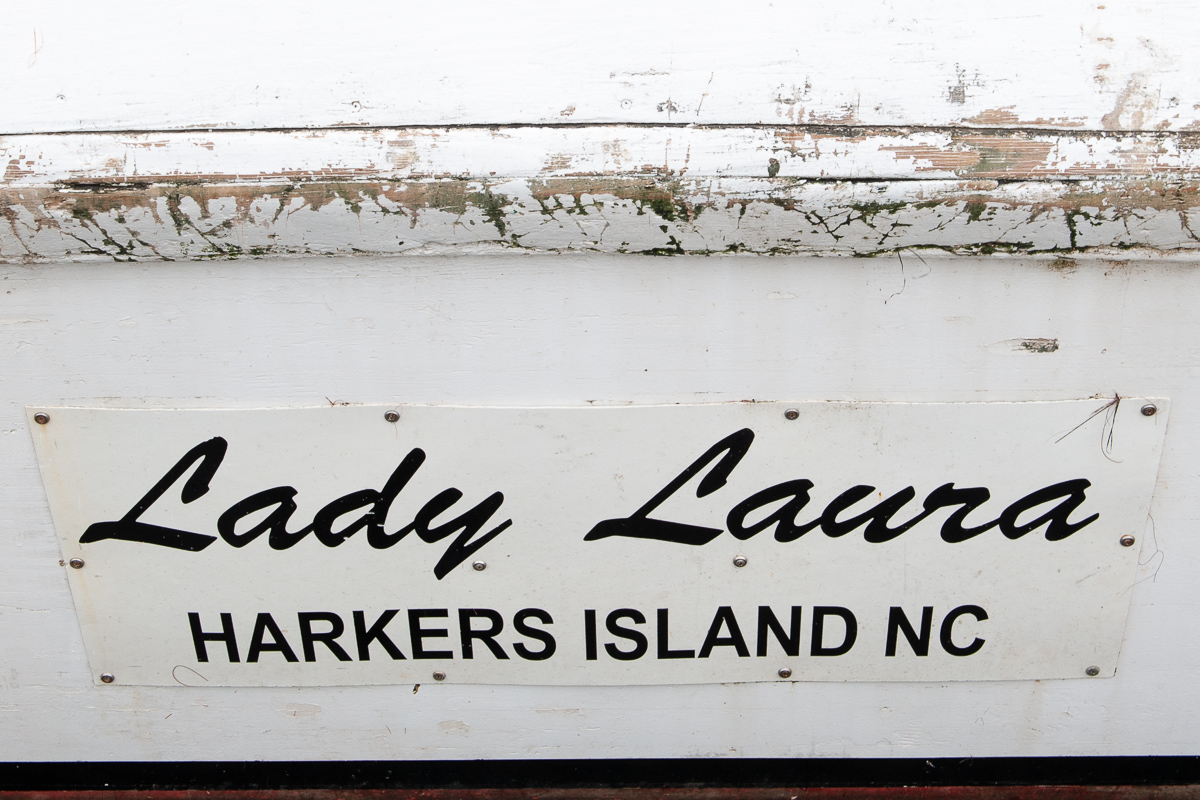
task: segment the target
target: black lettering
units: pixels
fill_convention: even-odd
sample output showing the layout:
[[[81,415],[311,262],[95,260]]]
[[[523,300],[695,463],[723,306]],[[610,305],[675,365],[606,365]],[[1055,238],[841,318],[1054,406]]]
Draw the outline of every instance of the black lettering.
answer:
[[[977,621],[983,621],[988,619],[988,614],[984,609],[976,605],[965,605],[953,609],[944,619],[940,629],[940,639],[943,649],[951,655],[963,657],[972,655],[977,652],[983,647],[985,640],[977,637],[968,645],[964,647],[959,647],[953,643],[952,636],[954,622],[961,616],[969,614],[975,617]]]
[[[210,633],[202,631],[199,613],[189,611],[188,615],[191,632],[198,662],[204,663],[209,661],[205,642],[225,642],[228,658],[231,663],[238,663],[239,659],[232,619],[232,615],[228,613],[220,613],[222,631],[218,633]]]
[[[585,631],[585,660],[594,661],[598,659],[596,613],[595,609],[585,609],[584,613]]]
[[[757,640],[756,655],[760,657],[766,657],[768,648],[768,632],[772,633],[783,649],[786,655],[794,657],[799,656],[800,642],[801,606],[792,606],[790,619],[789,632],[785,634],[782,626],[770,606],[760,606],[758,612]]]
[[[366,625],[364,612],[360,610],[353,611],[353,616],[359,661],[370,661],[369,645],[374,641],[378,641],[392,660],[407,660],[402,652],[383,630],[398,613],[397,609],[389,609],[384,612],[368,629]]]
[[[405,457],[389,478],[370,512],[365,516],[368,542],[371,547],[377,549],[386,549],[396,544],[415,528],[412,523],[392,534],[387,533],[384,526],[392,503],[419,469],[427,455],[419,448],[414,448]]]
[[[332,501],[322,508],[314,517],[312,528],[315,536],[325,547],[336,547],[367,526],[375,507],[381,499],[380,493],[369,488],[348,494]],[[340,517],[350,512],[371,505],[373,511],[361,516],[338,531],[332,531],[332,524]]]
[[[340,661],[352,661],[351,657],[335,640],[344,633],[345,627],[341,618],[337,614],[326,612],[299,612],[298,619],[303,653],[306,662],[316,662],[315,643],[320,642],[326,645],[336,658]],[[312,630],[312,622],[321,622],[330,624],[330,631],[317,633]]]
[[[860,485],[851,488],[836,498],[827,506],[820,520],[822,531],[830,537],[840,537],[868,522],[863,538],[869,543],[880,543],[888,541],[902,534],[929,516],[933,511],[924,509],[910,520],[894,528],[889,528],[887,523],[900,509],[915,497],[915,489],[909,486],[863,513],[848,520],[840,521],[836,519],[837,514],[875,492],[875,487]]]
[[[730,606],[720,606],[716,613],[699,652],[698,658],[708,658],[715,646],[730,646],[734,647],[739,657],[749,657],[749,651],[732,610]],[[719,635],[723,626],[729,629],[729,635],[724,637]]]
[[[462,658],[467,659],[472,659],[474,654],[473,645],[473,640],[478,639],[488,648],[495,658],[508,661],[509,657],[500,644],[496,642],[494,637],[503,630],[503,619],[499,613],[491,609],[459,609],[460,636],[462,649]],[[479,630],[472,628],[472,620],[478,618],[486,619],[489,623],[487,629]]]
[[[413,524],[418,536],[427,543],[435,543],[459,530],[463,531],[448,547],[441,558],[435,566],[434,573],[439,580],[513,524],[510,518],[477,539],[472,541],[473,537],[503,503],[503,493],[496,492],[467,512],[444,524],[433,528],[429,527],[433,519],[454,505],[464,494],[454,487],[440,493],[425,504],[415,517]]]
[[[671,650],[669,646],[669,609],[662,608],[657,610],[657,658],[663,659],[696,658],[695,650]]]
[[[533,618],[544,624],[549,625],[553,623],[551,615],[544,610],[535,608],[529,608],[519,611],[514,617],[514,627],[521,635],[542,641],[544,648],[539,651],[533,651],[520,642],[513,643],[513,647],[519,656],[526,660],[537,661],[549,659],[556,652],[556,642],[554,638],[549,632],[530,626],[526,620]]]
[[[960,505],[961,507],[951,514],[941,527],[941,538],[948,543],[962,542],[986,532],[1000,523],[999,519],[971,528],[962,528],[965,517],[990,499],[990,492],[987,488],[979,487],[960,489],[955,488],[953,483],[947,483],[937,488],[927,496],[923,504],[924,508],[931,513],[945,507]]]
[[[291,486],[281,486],[259,492],[236,503],[220,516],[217,523],[218,532],[225,541],[236,548],[244,546],[269,530],[268,543],[273,550],[285,550],[295,545],[313,530],[311,525],[294,533],[287,531],[286,525],[297,508],[294,498],[298,491]],[[244,517],[271,506],[276,506],[265,518],[240,534],[236,532],[236,523]]]
[[[210,483],[227,452],[227,441],[221,437],[214,437],[191,449],[120,520],[95,523],[89,526],[80,538],[80,543],[89,543],[109,539],[145,543],[194,552],[202,551],[217,539],[213,536],[140,522],[139,517],[154,504],[197,460],[201,461],[192,475],[185,483],[181,491],[181,503],[189,504],[208,492]]]
[[[605,520],[595,525],[583,539],[590,541],[615,536],[657,540],[692,545],[702,545],[714,540],[723,530],[712,528],[650,518],[651,513],[715,459],[721,455],[720,461],[699,482],[695,496],[702,498],[716,491],[725,485],[728,477],[747,452],[754,438],[753,430],[744,428],[726,437],[712,447],[682,472],[648,502],[627,518]]]
[[[420,621],[424,618],[448,618],[448,609],[408,609],[408,616],[411,644],[414,659],[449,659],[454,658],[452,652],[447,650],[436,650],[428,651],[424,649],[423,640],[427,638],[448,638],[448,629],[423,629]]]
[[[930,644],[933,612],[933,607],[923,607],[922,613],[920,635],[916,632],[901,607],[890,607],[885,648],[885,656],[892,657],[896,655],[898,636],[898,632],[902,632],[905,638],[915,654],[922,657],[928,656]]]
[[[727,516],[726,524],[731,534],[738,539],[748,539],[774,524],[775,528],[774,538],[782,543],[794,541],[818,525],[820,519],[801,525],[796,524],[796,516],[810,501],[809,490],[814,486],[810,480],[791,480],[765,489],[751,496],[734,507]],[[761,520],[747,527],[745,523],[746,515],[783,498],[791,498],[776,510]]]
[[[645,655],[648,650],[648,641],[645,635],[634,629],[620,626],[618,622],[623,619],[630,619],[636,624],[645,624],[646,620],[645,616],[638,610],[625,608],[615,610],[606,617],[606,627],[609,633],[620,638],[634,642],[634,648],[630,651],[623,651],[617,648],[614,643],[605,643],[605,650],[614,660],[629,661],[638,659]]]
[[[849,652],[856,640],[857,634],[857,622],[855,616],[848,609],[841,607],[835,607],[815,606],[812,612],[813,616],[811,646],[810,652],[811,656],[839,656]],[[828,616],[836,616],[841,618],[845,625],[845,636],[842,643],[833,647],[825,647],[823,639],[824,620]]]
[[[1055,484],[1034,492],[1012,504],[1001,515],[999,522],[1002,533],[1010,539],[1016,539],[1048,522],[1045,538],[1051,541],[1062,540],[1098,519],[1099,515],[1094,514],[1077,523],[1068,523],[1067,517],[1085,501],[1085,489],[1092,485],[1085,479],[1076,479]],[[1031,522],[1021,525],[1016,524],[1019,515],[1033,508],[1059,498],[1066,498],[1063,502]]]
[[[258,614],[253,631],[252,638],[247,657],[247,663],[257,663],[262,652],[280,652],[287,662],[295,662],[299,660],[285,638],[283,633],[270,614],[264,612]],[[268,631],[271,635],[271,642],[265,641],[265,636]]]

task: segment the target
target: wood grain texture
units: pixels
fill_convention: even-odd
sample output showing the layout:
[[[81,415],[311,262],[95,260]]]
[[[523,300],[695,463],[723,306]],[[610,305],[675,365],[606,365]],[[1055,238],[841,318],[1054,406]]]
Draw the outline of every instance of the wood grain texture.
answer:
[[[1031,0],[984,5],[939,0],[915,5],[878,0],[832,3],[749,0],[733,5],[712,0],[652,3],[619,0],[592,7],[555,8],[529,0],[501,4],[373,3],[353,11],[324,2],[159,2],[151,15],[137,2],[46,4],[23,0],[8,5],[0,32],[0,132],[489,124],[576,122],[1001,126],[1093,130],[1189,130],[1200,122],[1200,55],[1194,47],[1200,20],[1185,0],[1064,0],[1052,4]]]

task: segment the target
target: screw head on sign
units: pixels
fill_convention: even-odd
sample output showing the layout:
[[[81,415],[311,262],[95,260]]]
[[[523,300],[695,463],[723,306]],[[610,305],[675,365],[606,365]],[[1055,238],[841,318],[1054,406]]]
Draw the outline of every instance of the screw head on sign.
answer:
[[[1089,666],[1085,671],[1086,675],[1093,677],[1100,675],[1100,669],[1095,666]]]
[[[784,415],[787,420],[794,420],[798,419],[799,415],[799,411],[796,409],[789,409],[785,411]]]
[[[1154,404],[1146,404],[1141,407],[1141,411],[1142,415],[1148,417],[1156,415],[1157,409]]]
[[[44,412],[40,412],[34,415],[34,420],[37,424],[46,425],[50,420],[50,416]]]
[[[73,558],[68,561],[70,567],[74,569],[82,569],[86,563],[82,559],[78,558]]]
[[[481,571],[485,570],[487,566],[486,562],[482,561],[476,561],[472,563],[472,568],[476,571]]]
[[[387,422],[394,423],[399,420],[400,416],[397,411],[388,411],[384,413],[384,417]]]
[[[792,677],[792,669],[785,667],[778,670],[778,674],[780,678],[786,679]]]
[[[1134,536],[1129,535],[1125,535],[1120,538],[1120,544],[1125,547],[1129,547],[1133,545],[1136,541]]]
[[[740,568],[746,566],[748,562],[747,558],[743,556],[735,556],[732,563],[736,567]]]
[[[100,676],[100,681],[106,684],[110,684],[114,682],[115,678],[111,673],[105,673]]]
[[[444,681],[446,678],[446,674],[441,671],[436,671],[431,675],[435,681]]]

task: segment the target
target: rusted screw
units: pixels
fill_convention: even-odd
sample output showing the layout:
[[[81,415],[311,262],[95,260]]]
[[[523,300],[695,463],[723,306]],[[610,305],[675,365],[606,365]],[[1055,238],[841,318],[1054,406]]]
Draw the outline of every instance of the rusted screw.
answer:
[[[786,679],[791,677],[793,673],[790,668],[785,667],[778,670],[778,674],[780,678]]]
[[[100,681],[106,684],[110,684],[114,682],[116,677],[109,673],[105,673],[100,676]]]
[[[794,420],[798,419],[799,415],[799,411],[796,409],[789,409],[785,411],[784,415],[787,420]]]
[[[444,681],[446,678],[446,674],[441,671],[436,671],[431,675],[435,681]]]
[[[486,562],[482,561],[476,561],[472,563],[472,568],[476,571],[481,571],[486,570],[487,566]]]
[[[1125,535],[1120,538],[1120,544],[1125,547],[1130,547],[1136,542],[1135,537],[1129,535]]]
[[[1154,416],[1157,412],[1157,407],[1153,404],[1146,404],[1141,407],[1141,412],[1143,416],[1149,417]]]
[[[387,411],[384,415],[384,419],[388,422],[393,423],[397,422],[401,416],[395,411]]]
[[[73,558],[68,561],[70,567],[74,569],[82,569],[86,563],[82,559],[78,558]]]
[[[1090,666],[1086,668],[1085,672],[1087,676],[1092,677],[1098,676],[1100,673],[1100,669],[1095,666]]]
[[[37,424],[46,425],[50,420],[50,416],[44,412],[40,412],[34,415],[34,420]]]
[[[734,557],[732,562],[735,567],[741,568],[746,566],[748,562],[747,558],[739,555]]]

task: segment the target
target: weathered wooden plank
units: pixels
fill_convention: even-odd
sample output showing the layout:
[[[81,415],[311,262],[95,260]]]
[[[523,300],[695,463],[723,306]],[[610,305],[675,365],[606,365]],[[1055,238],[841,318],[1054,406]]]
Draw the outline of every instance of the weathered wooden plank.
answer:
[[[276,255],[437,253],[506,250],[534,252],[584,251],[659,255],[733,253],[874,255],[901,250],[935,249],[959,254],[1022,253],[1029,254],[1141,249],[1146,252],[1196,249],[1200,244],[1193,221],[1200,198],[1200,184],[977,182],[800,182],[778,179],[720,179],[670,180],[575,178],[486,182],[462,180],[241,185],[179,185],[81,191],[27,188],[0,191],[6,224],[0,227],[0,257],[10,261],[88,259],[202,259]]]
[[[719,2],[656,3],[616,0],[591,9],[552,13],[531,0],[468,9],[440,3],[370,4],[351,14],[327,2],[173,5],[170,13],[146,14],[138,3],[73,4],[69,13],[54,5],[25,0],[8,5],[0,35],[0,133],[67,131],[587,122],[996,126],[1108,130],[1188,130],[1200,123],[1200,54],[1194,46],[1200,20],[1184,0],[1120,2],[1018,0],[985,6],[944,2],[900,6],[881,0],[819,4],[745,0],[736,9]]]
[[[957,253],[1090,251],[1098,248],[1170,251],[1200,246],[1192,221],[1200,187],[1200,137],[1194,134],[1105,135],[1019,132],[865,130],[791,127],[652,129],[623,126],[592,126],[580,128],[396,129],[353,131],[38,135],[0,138],[0,159],[8,163],[0,188],[0,259],[45,260],[97,257],[193,259],[277,255],[475,251],[481,249],[669,254],[729,252],[874,254],[902,249],[934,248]]]
[[[1100,133],[951,129],[858,128],[839,126],[650,127],[623,125],[588,126],[497,126],[470,128],[391,128],[359,130],[37,135],[0,137],[1,187],[139,183],[249,182],[471,178],[478,179],[617,176],[690,177],[767,177],[821,179],[926,179],[1069,180],[1093,177],[1200,178],[1200,133]]]

